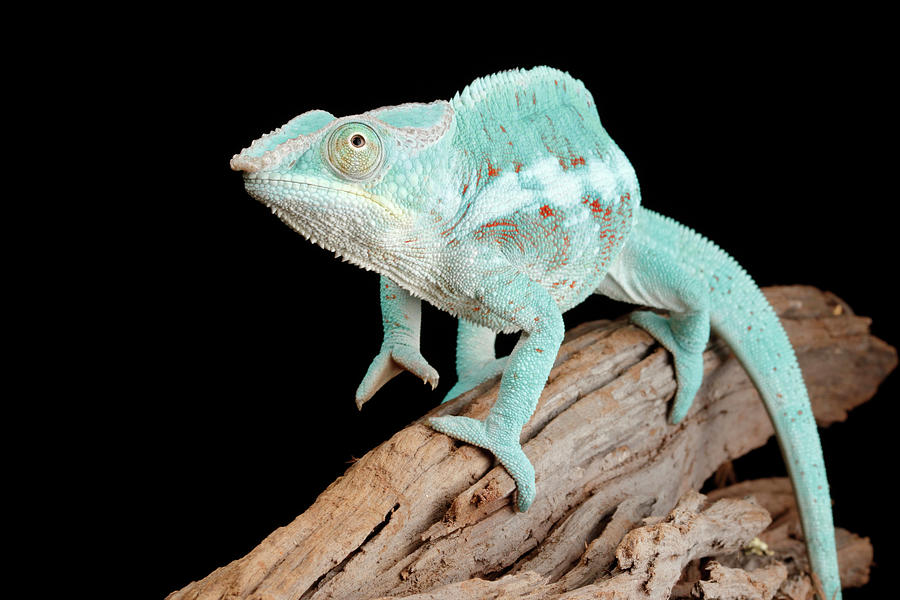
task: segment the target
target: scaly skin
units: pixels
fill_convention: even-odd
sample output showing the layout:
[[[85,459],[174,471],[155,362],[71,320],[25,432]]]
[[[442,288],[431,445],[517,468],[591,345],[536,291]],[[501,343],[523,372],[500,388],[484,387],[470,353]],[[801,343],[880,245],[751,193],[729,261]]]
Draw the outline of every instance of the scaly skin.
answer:
[[[772,417],[795,486],[812,563],[829,597],[840,598],[829,499],[819,441],[802,377],[783,329],[758,288],[728,255],[689,229],[640,207],[640,191],[632,166],[601,126],[591,95],[580,82],[559,71],[540,66],[530,71],[508,71],[477,80],[450,101],[389,107],[338,119],[323,111],[307,112],[257,141],[232,159],[232,168],[244,172],[245,188],[295,230],[346,260],[380,273],[384,341],[356,393],[360,408],[387,380],[406,369],[435,386],[438,375],[419,352],[420,299],[458,317],[457,380],[445,401],[502,372],[498,399],[483,422],[458,415],[431,418],[434,429],[492,451],[517,482],[517,508],[526,511],[535,498],[534,471],[519,442],[521,430],[533,413],[563,338],[562,313],[594,293],[670,311],[668,317],[641,311],[633,318],[673,354],[679,385],[670,418],[675,423],[686,415],[702,380],[702,355],[711,327],[728,341],[754,380]],[[510,357],[496,358],[493,346],[496,332],[523,332]]]

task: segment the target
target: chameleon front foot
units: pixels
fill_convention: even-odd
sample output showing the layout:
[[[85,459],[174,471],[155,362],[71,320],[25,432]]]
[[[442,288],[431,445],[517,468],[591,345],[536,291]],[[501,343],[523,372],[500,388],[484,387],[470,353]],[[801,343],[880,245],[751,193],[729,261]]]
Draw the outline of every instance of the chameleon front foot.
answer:
[[[374,358],[356,392],[356,406],[361,409],[364,403],[368,401],[384,384],[405,370],[412,373],[427,383],[431,384],[432,389],[436,388],[439,378],[439,374],[427,361],[416,348],[404,345],[393,345],[387,348],[383,347],[379,354]]]
[[[482,421],[462,416],[442,416],[430,418],[429,424],[436,430],[456,439],[487,449],[493,453],[515,481],[517,488],[517,509],[523,512],[529,509],[534,500],[536,493],[534,468],[519,443],[519,432],[493,427]]]
[[[691,317],[680,316],[667,318],[650,311],[638,311],[631,315],[632,322],[646,331],[673,355],[678,387],[669,417],[671,423],[676,424],[685,417],[701,385],[703,376],[703,358],[702,353],[708,338],[708,320],[705,328],[691,329]],[[679,331],[686,330],[687,334],[678,335],[673,329],[674,325]]]
[[[504,357],[491,360],[476,369],[471,369],[459,379],[443,398],[442,404],[454,399],[484,382],[501,374],[506,366],[509,357]]]

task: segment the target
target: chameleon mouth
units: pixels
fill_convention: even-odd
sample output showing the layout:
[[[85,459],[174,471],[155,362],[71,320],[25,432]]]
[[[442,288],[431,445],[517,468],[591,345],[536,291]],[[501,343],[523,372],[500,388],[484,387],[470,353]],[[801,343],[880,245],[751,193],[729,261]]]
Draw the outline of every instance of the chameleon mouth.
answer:
[[[351,186],[339,184],[327,185],[304,180],[289,179],[251,174],[244,177],[245,186],[249,193],[272,208],[273,212],[291,212],[289,206],[285,206],[283,201],[275,200],[281,195],[268,193],[274,186],[276,192],[287,192],[309,188],[321,190],[330,195],[349,195],[361,198],[378,206],[394,217],[400,217],[395,209],[382,198],[374,194],[367,193]]]

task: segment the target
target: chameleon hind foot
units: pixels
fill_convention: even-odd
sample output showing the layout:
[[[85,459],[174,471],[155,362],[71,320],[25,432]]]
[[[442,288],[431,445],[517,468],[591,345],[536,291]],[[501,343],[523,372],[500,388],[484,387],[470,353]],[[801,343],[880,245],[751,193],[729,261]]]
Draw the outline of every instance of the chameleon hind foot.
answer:
[[[506,366],[509,357],[503,357],[501,358],[496,358],[486,362],[476,369],[471,369],[461,376],[451,389],[447,393],[441,403],[445,403],[473,389],[482,383],[497,376],[501,375]]]
[[[703,376],[703,354],[709,333],[708,316],[704,324],[701,320],[704,316],[686,315],[675,315],[668,318],[649,311],[639,311],[632,314],[631,321],[646,331],[674,356],[676,378],[678,387],[669,417],[670,422],[675,424],[681,421],[686,415],[702,382]]]
[[[493,453],[515,481],[517,488],[517,509],[523,512],[529,508],[534,500],[536,493],[534,468],[523,450],[519,441],[519,432],[513,432],[509,429],[493,428],[485,422],[468,417],[452,416],[432,417],[429,422],[432,428],[453,438],[487,449]]]
[[[432,389],[436,388],[439,378],[438,373],[427,361],[416,348],[406,345],[393,344],[383,346],[378,355],[374,358],[356,392],[356,406],[361,409],[363,404],[369,400],[382,386],[394,377],[404,371],[409,371],[427,383],[431,384]]]

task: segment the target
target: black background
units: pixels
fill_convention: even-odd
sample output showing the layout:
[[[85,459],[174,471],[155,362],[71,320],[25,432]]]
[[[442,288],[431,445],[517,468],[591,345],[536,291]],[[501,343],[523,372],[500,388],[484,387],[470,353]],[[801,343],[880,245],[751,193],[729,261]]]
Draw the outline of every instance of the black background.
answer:
[[[339,116],[392,104],[448,98],[476,77],[509,68],[548,64],[582,79],[594,95],[603,124],[636,167],[645,206],[673,217],[720,243],[763,285],[804,283],[832,291],[873,321],[874,334],[897,344],[894,191],[885,181],[897,155],[889,143],[887,84],[892,77],[877,15],[679,14],[648,27],[642,18],[593,18],[568,30],[539,16],[518,24],[489,13],[485,5],[478,20],[430,15],[393,27],[391,16],[377,23],[351,13],[315,19],[299,9],[275,15],[244,11],[228,27],[197,17],[154,20],[150,30],[131,41],[128,65],[112,72],[116,100],[104,122],[105,134],[128,122],[128,143],[108,145],[128,164],[129,198],[116,198],[110,225],[95,243],[110,291],[94,309],[106,345],[97,392],[117,398],[115,425],[105,430],[91,462],[108,471],[115,490],[105,499],[143,524],[140,540],[124,539],[138,595],[156,599],[247,553],[272,530],[293,520],[353,461],[434,406],[453,381],[454,320],[430,307],[424,309],[422,352],[443,376],[435,393],[408,374],[394,380],[358,413],[353,394],[381,340],[376,274],[340,262],[294,233],[246,194],[227,161],[255,138],[309,109],[320,108]],[[834,497],[836,524],[873,539],[877,564],[871,585],[845,598],[876,597],[896,556],[894,530],[885,525],[895,453],[893,445],[895,375],[874,399],[822,434]],[[739,478],[782,474],[784,470],[774,443],[738,463]],[[566,325],[622,314],[627,307],[595,297],[566,315]],[[99,403],[84,410],[106,411]]]

